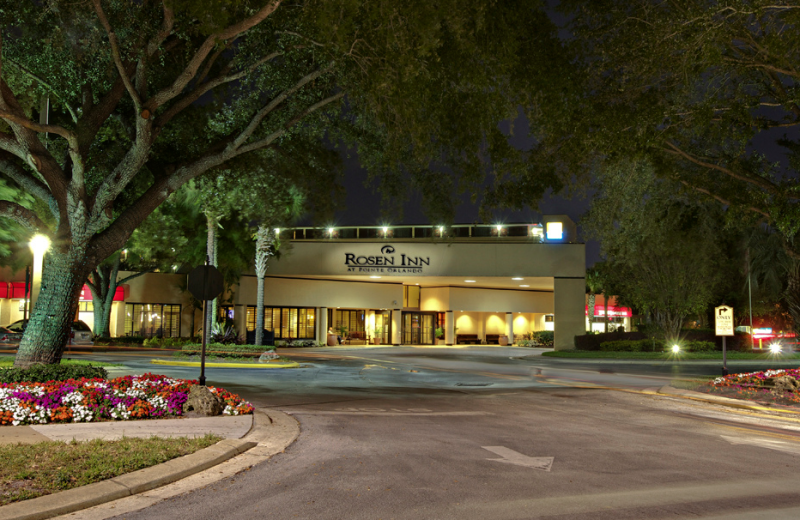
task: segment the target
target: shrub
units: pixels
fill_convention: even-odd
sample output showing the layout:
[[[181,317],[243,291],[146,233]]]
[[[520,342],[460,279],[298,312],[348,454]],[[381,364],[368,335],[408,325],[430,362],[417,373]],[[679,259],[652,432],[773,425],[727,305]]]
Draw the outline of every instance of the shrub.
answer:
[[[601,333],[589,334],[581,336],[575,336],[574,341],[577,350],[588,351],[599,351],[601,343],[612,341],[627,340],[639,340],[648,338],[643,333],[637,332],[611,332],[607,333]]]
[[[690,352],[708,352],[715,351],[716,347],[715,343],[708,341],[683,341],[678,343],[681,347],[683,349]]]
[[[198,338],[190,337],[175,337],[157,338],[149,338],[145,340],[143,346],[151,348],[178,348],[188,344],[201,342]]]
[[[64,365],[56,364],[44,365],[38,364],[26,369],[14,368],[0,369],[0,383],[12,383],[27,382],[42,383],[50,381],[61,381],[69,379],[92,378],[98,378],[107,379],[107,372],[104,368],[88,365]]]
[[[141,345],[146,339],[142,336],[120,336],[122,337],[107,338],[103,338],[95,337],[94,342],[94,346],[103,346],[126,345]]]
[[[604,351],[629,352],[640,352],[659,351],[663,350],[664,345],[663,342],[646,339],[642,339],[638,340],[621,340],[601,342],[599,350]]]
[[[552,347],[554,343],[554,331],[534,331],[531,338],[538,346]]]
[[[214,324],[211,334],[208,340],[211,343],[216,343],[240,345],[245,343],[244,338],[240,337],[234,326],[226,326],[223,324]]]
[[[275,347],[262,345],[239,345],[216,343],[209,343],[205,346],[207,352],[213,351],[239,353],[250,353],[259,354],[268,351],[274,351]],[[201,349],[201,344],[186,344],[181,349],[182,351],[188,353],[199,353]]]
[[[275,340],[275,346],[278,347],[292,348],[313,347],[318,347],[327,346],[313,340]]]

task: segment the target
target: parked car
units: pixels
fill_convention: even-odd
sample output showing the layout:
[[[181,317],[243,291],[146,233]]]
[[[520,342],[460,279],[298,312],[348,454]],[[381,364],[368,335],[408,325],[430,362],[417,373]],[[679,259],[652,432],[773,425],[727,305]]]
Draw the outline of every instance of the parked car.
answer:
[[[19,343],[28,324],[28,320],[19,320],[4,327],[0,327],[0,343]],[[70,343],[78,345],[93,345],[92,332],[89,326],[84,321],[76,320],[72,325]]]

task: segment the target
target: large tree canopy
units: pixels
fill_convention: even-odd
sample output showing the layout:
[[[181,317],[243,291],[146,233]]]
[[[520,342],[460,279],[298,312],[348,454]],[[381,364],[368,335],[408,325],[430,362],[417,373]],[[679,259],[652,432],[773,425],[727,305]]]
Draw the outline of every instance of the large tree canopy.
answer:
[[[388,178],[404,171],[423,192],[426,207],[442,219],[452,215],[451,197],[459,179],[479,185],[488,171],[496,175],[499,194],[509,181],[528,180],[522,193],[533,198],[556,180],[551,172],[530,158],[539,148],[523,152],[511,146],[498,124],[526,109],[535,135],[541,136],[541,112],[562,99],[565,74],[555,33],[540,3],[520,0],[369,1],[351,0],[206,0],[53,0],[46,2],[20,2],[0,8],[0,173],[50,209],[45,216],[10,200],[0,201],[0,215],[32,230],[49,233],[53,241],[51,254],[47,254],[41,292],[17,356],[16,365],[59,361],[80,286],[97,264],[123,246],[134,229],[181,185],[211,169],[222,168],[231,161],[246,161],[258,150],[280,149],[299,134],[350,140],[370,170]],[[429,175],[429,166],[439,163],[459,175]],[[50,110],[37,110],[47,99]],[[339,113],[347,99],[347,113]]]
[[[575,106],[572,122],[563,129],[573,137],[567,157],[595,165],[626,158],[646,158],[661,176],[678,180],[683,188],[709,197],[724,205],[731,220],[749,220],[753,225],[766,224],[781,235],[786,253],[795,259],[794,271],[800,273],[800,181],[798,170],[800,146],[800,68],[800,41],[795,37],[800,18],[800,3],[783,0],[714,0],[702,3],[691,0],[595,0],[588,2],[565,0],[561,6],[570,13],[571,45],[581,57],[585,94]],[[787,296],[796,324],[800,328],[800,277],[798,273]]]

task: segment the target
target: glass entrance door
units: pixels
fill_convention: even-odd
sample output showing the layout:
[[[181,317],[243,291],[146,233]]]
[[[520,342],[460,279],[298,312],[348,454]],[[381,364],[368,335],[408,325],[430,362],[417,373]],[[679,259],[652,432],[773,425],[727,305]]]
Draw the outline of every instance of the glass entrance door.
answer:
[[[432,345],[434,342],[434,333],[435,315],[416,312],[403,312],[403,344],[414,345]]]

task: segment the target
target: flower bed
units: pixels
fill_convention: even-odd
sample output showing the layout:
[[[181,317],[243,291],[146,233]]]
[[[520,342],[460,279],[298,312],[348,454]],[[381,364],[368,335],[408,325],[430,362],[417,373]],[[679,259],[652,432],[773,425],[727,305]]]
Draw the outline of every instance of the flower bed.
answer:
[[[778,392],[773,389],[775,378],[787,376],[800,380],[800,369],[774,369],[764,371],[735,374],[717,378],[700,386],[697,390],[721,396],[758,401],[764,401],[796,406],[800,405],[800,394],[796,392],[784,391]]]
[[[147,373],[140,376],[126,376],[108,380],[98,378],[90,379],[83,378],[43,383],[0,383],[0,425],[42,424],[58,422],[85,422],[103,420],[123,420],[173,417],[182,415],[182,408],[187,399],[190,386],[198,384],[196,380],[185,380]],[[223,415],[239,415],[253,413],[252,405],[226,390],[209,386],[210,390],[223,399],[225,404]]]

